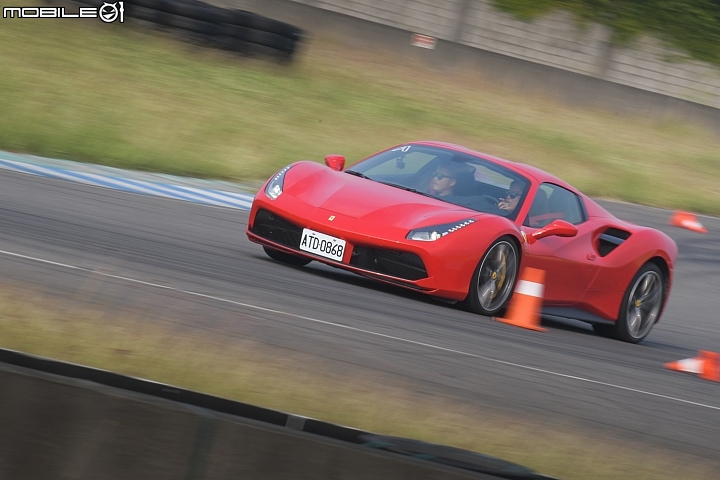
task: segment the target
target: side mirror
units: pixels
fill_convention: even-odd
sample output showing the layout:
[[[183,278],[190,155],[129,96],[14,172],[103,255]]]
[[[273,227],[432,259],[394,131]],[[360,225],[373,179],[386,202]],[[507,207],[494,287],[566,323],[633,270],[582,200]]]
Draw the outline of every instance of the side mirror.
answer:
[[[527,243],[532,244],[541,239],[549,236],[572,237],[576,236],[578,232],[577,227],[567,221],[561,220],[554,220],[554,221],[542,228],[527,237]]]
[[[325,164],[332,169],[338,171],[342,171],[344,167],[345,163],[345,157],[341,155],[332,154],[325,157]]]

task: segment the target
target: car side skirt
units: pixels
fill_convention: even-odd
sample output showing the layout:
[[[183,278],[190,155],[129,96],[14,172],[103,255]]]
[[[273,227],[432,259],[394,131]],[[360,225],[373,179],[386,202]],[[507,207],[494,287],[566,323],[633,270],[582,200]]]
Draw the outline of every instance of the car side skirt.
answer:
[[[543,306],[541,312],[542,317],[554,318],[552,317],[567,319],[573,319],[589,323],[613,325],[615,322],[578,308],[570,307]]]

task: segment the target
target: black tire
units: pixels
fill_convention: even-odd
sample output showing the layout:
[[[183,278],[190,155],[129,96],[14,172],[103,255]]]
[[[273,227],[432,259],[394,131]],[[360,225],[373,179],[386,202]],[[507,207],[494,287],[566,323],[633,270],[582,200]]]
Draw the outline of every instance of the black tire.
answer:
[[[287,38],[274,34],[237,25],[225,25],[223,34],[246,42],[291,54],[295,48],[295,42]]]
[[[258,30],[248,29],[246,41],[254,44],[259,45],[283,52],[290,53],[294,52],[295,43],[294,41],[285,37],[264,31]]]
[[[223,35],[229,37],[237,39],[247,43],[251,30],[245,27],[235,25],[225,24],[223,27]]]
[[[517,246],[511,239],[504,237],[495,241],[487,250],[480,261],[473,275],[469,289],[468,295],[461,305],[472,312],[488,316],[496,316],[505,309],[513,293],[518,276],[520,258]]]
[[[240,10],[230,10],[228,18],[226,21],[228,24],[252,28],[253,18],[256,15],[248,11]]]
[[[306,258],[297,256],[283,252],[267,247],[263,247],[266,254],[271,258],[280,262],[291,265],[296,266],[305,266],[312,261]]]
[[[248,57],[265,58],[273,59],[282,64],[286,64],[290,62],[292,58],[291,53],[286,52],[243,40],[242,30],[235,30],[235,36],[219,36],[212,39],[213,43],[219,48],[235,52]],[[231,26],[235,29],[241,29],[245,27]]]
[[[218,48],[224,50],[233,52],[238,53],[245,56],[249,56],[252,45],[242,40],[235,38],[227,36],[219,36],[217,37],[212,37],[212,43]]]
[[[234,25],[246,27],[254,30],[258,30],[278,35],[293,40],[297,40],[301,38],[303,33],[302,29],[295,26],[250,12],[242,10],[231,10],[231,18],[226,22]]]
[[[164,13],[161,18],[163,24],[174,28],[191,32],[203,35],[207,35],[211,36],[217,34],[218,26],[211,23],[177,15]]]
[[[127,4],[134,7],[141,7],[147,9],[158,11],[161,9],[162,0],[128,0]]]
[[[173,13],[175,0],[160,0],[157,9],[163,12],[168,13]]]
[[[147,8],[143,6],[131,5],[128,9],[128,16],[135,19],[143,20],[147,22],[158,23],[162,12],[152,9]]]
[[[173,2],[165,7],[169,13],[201,21],[219,25],[225,23],[231,16],[228,10],[197,2],[184,2]]]
[[[658,321],[664,305],[665,300],[667,280],[662,273],[658,266],[653,263],[646,263],[635,275],[625,291],[623,301],[615,325],[594,324],[593,329],[597,334],[630,343],[638,343],[647,337],[655,323]]]
[[[302,35],[302,30],[292,25],[268,18],[257,15],[254,15],[251,19],[251,23],[249,27],[254,29],[263,31],[282,36],[292,40],[298,40]]]

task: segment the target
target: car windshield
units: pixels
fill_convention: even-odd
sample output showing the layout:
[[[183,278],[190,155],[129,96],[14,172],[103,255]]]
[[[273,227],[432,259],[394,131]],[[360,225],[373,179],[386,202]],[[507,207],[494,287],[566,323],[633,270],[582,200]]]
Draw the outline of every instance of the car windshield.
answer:
[[[504,167],[471,154],[434,146],[409,144],[397,147],[373,156],[350,167],[346,172],[372,180],[412,191],[419,194],[432,196],[440,200],[481,212],[499,215],[515,219],[525,198],[530,184],[527,179]]]

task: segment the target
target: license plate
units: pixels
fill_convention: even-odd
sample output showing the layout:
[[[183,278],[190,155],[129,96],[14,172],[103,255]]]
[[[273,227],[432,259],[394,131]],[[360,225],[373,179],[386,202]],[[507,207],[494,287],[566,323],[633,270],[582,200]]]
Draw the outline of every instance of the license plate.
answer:
[[[303,229],[302,237],[299,248],[304,251],[315,254],[320,256],[338,261],[342,261],[346,243],[344,240],[321,233],[308,229]]]

